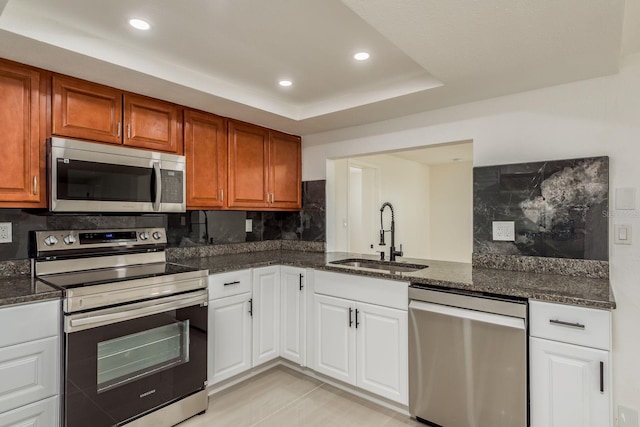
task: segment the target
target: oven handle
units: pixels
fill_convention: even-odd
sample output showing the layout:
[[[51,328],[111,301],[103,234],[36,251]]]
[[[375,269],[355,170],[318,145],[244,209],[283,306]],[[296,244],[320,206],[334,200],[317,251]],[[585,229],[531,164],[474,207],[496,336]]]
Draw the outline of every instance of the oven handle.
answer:
[[[177,296],[140,302],[117,307],[105,309],[87,313],[74,314],[66,317],[65,322],[65,332],[70,333],[102,326],[174,310],[192,306],[206,304],[208,300],[208,292],[205,290],[187,294],[177,295]]]

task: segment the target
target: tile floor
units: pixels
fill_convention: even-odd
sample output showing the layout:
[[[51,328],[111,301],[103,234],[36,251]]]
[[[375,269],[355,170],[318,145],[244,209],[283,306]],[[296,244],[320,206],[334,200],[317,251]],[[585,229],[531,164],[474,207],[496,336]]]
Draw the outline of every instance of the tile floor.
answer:
[[[327,384],[282,366],[278,366],[230,388],[210,397],[208,411],[203,415],[196,416],[180,424],[179,427],[244,426],[277,427],[292,426],[420,426],[425,427],[406,416],[361,399]]]

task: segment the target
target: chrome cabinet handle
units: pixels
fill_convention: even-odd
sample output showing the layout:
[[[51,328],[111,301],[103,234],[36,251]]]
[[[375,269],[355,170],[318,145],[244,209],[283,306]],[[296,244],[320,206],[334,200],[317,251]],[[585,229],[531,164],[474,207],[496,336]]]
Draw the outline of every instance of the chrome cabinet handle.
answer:
[[[221,198],[221,202],[225,201],[224,200],[224,189],[220,189]]]
[[[121,135],[121,122],[118,122],[117,127],[117,137],[120,137]]]
[[[127,124],[127,138],[130,139],[131,137],[131,125],[129,124]]]
[[[34,176],[33,179],[33,194],[36,195],[37,193],[37,176]]]
[[[568,327],[580,329],[585,329],[585,325],[577,322],[575,323],[563,321],[555,319],[551,319],[550,318],[549,323],[554,325]]]

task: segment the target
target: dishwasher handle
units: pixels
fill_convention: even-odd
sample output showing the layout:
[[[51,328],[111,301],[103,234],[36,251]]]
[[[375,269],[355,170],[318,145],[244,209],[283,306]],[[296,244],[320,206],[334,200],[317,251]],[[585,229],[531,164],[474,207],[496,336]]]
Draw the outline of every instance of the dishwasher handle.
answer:
[[[424,311],[459,318],[502,326],[517,329],[525,330],[525,320],[521,318],[495,314],[448,306],[436,304],[421,301],[411,300],[409,306],[409,310]]]

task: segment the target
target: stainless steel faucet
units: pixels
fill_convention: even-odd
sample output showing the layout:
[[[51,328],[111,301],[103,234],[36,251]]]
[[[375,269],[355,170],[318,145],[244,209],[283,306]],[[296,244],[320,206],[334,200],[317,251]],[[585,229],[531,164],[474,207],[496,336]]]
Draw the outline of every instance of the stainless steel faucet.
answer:
[[[391,244],[389,254],[389,258],[392,262],[396,260],[396,256],[403,256],[402,245],[400,245],[400,250],[396,252],[395,243],[395,222],[393,206],[388,202],[384,202],[380,209],[380,220],[381,224],[380,235],[380,239],[379,246],[386,246],[385,239],[385,233],[390,231],[391,235]],[[384,230],[383,221],[383,214],[385,207],[389,207],[391,211],[391,226],[390,230]],[[384,260],[384,250],[381,254],[381,260]]]

